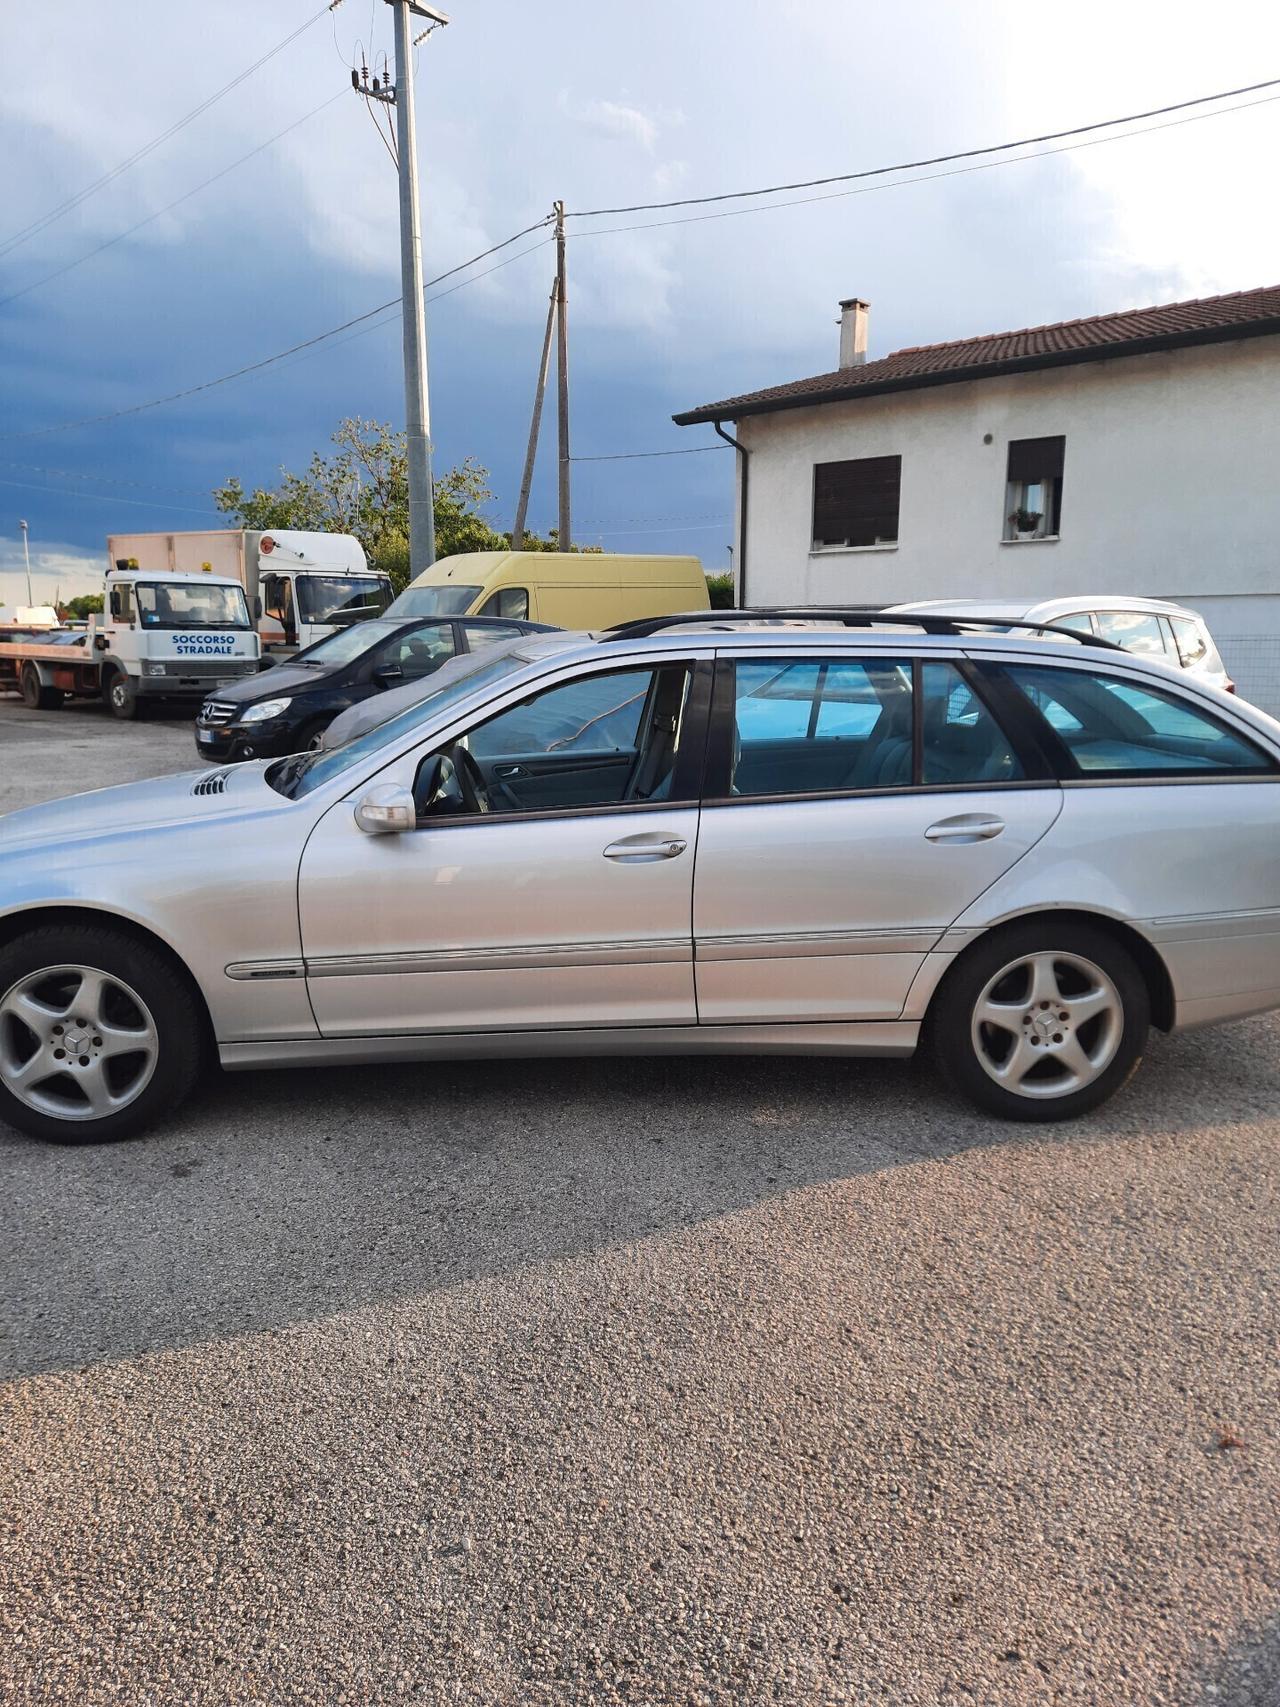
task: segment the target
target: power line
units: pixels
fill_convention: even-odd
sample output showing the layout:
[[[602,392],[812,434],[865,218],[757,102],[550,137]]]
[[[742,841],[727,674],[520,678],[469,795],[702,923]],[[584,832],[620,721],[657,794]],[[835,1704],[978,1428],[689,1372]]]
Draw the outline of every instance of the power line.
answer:
[[[402,299],[397,296],[324,332],[302,341],[284,350],[215,378],[167,395],[96,416],[25,431],[0,435],[0,441],[26,439],[98,424],[147,411],[203,392],[273,365],[288,357],[318,345],[399,305]],[[426,288],[439,284],[472,266],[477,262],[499,252],[534,231],[544,229],[550,222],[550,215],[427,282]]]
[[[86,498],[101,502],[115,503],[181,513],[215,517],[221,517],[222,512],[206,508],[199,509],[189,506],[177,506],[124,497],[114,494],[93,493],[0,478],[0,486],[31,491],[55,493],[63,497]]]
[[[699,447],[691,447],[660,451],[583,456],[575,456],[570,459],[573,463],[604,462],[677,456],[727,451],[732,447],[725,445],[710,445]]]
[[[0,308],[61,276],[125,239],[218,181],[342,98],[345,88],[340,90],[250,151],[155,211],[73,260],[0,299]]]
[[[149,155],[228,94],[336,7],[342,0],[331,1],[256,61],[157,136],[113,168],[0,243],[0,257],[52,224]]]
[[[586,229],[576,233],[579,238],[660,228],[688,223],[708,222],[765,213],[786,208],[870,194],[982,171],[1139,137],[1163,130],[1215,118],[1280,100],[1280,94],[1207,113],[1200,113],[1112,136],[1097,137],[1019,155],[1015,154],[940,171],[811,196],[754,206],[627,225]]]
[[[1280,86],[1279,78],[1272,79],[1131,114],[1081,125],[1058,131],[877,168],[732,192],[643,204],[636,204],[570,212],[565,217],[579,219],[653,211],[762,196],[893,174],[1061,140],[1152,118]]]

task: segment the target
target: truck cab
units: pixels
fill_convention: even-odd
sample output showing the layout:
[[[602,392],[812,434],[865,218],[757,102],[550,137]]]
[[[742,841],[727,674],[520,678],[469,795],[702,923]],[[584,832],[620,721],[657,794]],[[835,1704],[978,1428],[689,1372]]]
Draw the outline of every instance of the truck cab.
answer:
[[[257,605],[258,628],[265,650],[276,655],[292,653],[354,622],[382,615],[393,595],[389,577],[371,570],[359,541],[352,536],[292,530],[274,530],[266,533],[246,531],[244,546],[247,581]]]
[[[139,700],[203,698],[210,690],[259,671],[260,643],[240,582],[206,574],[161,573],[132,569],[111,571],[107,577],[103,612],[92,620],[87,650],[100,673],[101,692],[116,716],[134,716]]]

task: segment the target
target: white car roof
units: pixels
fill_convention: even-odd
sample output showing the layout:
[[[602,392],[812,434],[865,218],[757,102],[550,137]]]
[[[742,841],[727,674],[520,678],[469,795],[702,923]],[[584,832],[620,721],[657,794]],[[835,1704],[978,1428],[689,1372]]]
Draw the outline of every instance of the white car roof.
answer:
[[[1196,619],[1197,613],[1175,602],[1130,595],[1081,594],[1047,600],[1019,600],[993,601],[977,599],[953,599],[920,601],[888,607],[892,611],[943,615],[952,613],[986,617],[1002,621],[1052,621],[1059,617],[1086,611],[1125,611],[1182,616]]]

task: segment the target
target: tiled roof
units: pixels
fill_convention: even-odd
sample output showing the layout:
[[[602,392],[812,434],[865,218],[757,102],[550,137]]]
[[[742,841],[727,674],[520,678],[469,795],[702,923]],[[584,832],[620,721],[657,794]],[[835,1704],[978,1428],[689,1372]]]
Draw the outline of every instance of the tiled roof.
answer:
[[[857,396],[922,387],[1200,343],[1220,342],[1280,331],[1280,285],[1219,296],[1120,312],[938,344],[904,348],[878,360],[707,404],[673,417],[680,425],[850,399]]]

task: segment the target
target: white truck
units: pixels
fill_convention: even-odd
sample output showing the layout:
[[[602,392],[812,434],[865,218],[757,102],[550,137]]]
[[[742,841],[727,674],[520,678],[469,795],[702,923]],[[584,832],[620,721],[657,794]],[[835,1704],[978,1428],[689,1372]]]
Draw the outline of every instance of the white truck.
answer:
[[[145,704],[158,699],[200,702],[209,692],[260,670],[261,646],[240,581],[207,573],[161,573],[136,569],[109,572],[105,580],[103,612],[92,616],[86,629],[63,628],[6,640],[0,628],[0,688],[16,688],[30,708],[54,708],[68,696],[105,699],[114,716],[135,718]]]
[[[266,652],[278,656],[291,653],[350,623],[381,614],[393,596],[389,578],[370,569],[360,542],[353,535],[288,529],[266,531],[218,529],[194,532],[121,534],[108,536],[108,560],[113,569],[210,574],[236,579],[244,589]]]

